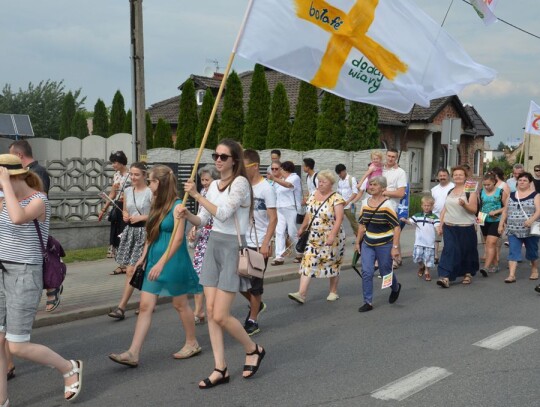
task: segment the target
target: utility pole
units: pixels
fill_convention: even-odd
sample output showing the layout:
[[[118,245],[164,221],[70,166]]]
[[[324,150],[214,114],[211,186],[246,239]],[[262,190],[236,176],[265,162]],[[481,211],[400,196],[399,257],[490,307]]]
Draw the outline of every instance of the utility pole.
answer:
[[[145,109],[145,93],[144,70],[144,52],[142,0],[130,0],[130,19],[132,74],[132,112],[133,156],[135,161],[146,159],[146,132]]]

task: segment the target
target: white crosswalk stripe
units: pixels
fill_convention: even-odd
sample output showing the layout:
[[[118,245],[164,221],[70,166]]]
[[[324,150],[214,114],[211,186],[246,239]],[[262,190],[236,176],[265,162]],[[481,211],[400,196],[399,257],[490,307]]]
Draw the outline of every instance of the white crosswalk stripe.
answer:
[[[512,326],[489,337],[479,341],[473,344],[474,346],[478,346],[483,348],[495,350],[499,350],[537,331],[538,330],[529,327],[523,326]]]

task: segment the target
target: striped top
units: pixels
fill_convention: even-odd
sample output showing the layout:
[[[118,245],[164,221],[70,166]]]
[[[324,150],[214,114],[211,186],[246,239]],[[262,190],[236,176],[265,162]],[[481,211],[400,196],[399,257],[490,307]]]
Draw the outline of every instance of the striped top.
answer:
[[[393,208],[393,202],[387,200],[375,211],[376,207],[372,207],[368,205],[369,198],[362,201],[362,207],[359,219],[359,223],[367,227],[364,239],[365,243],[370,246],[380,246],[392,241],[394,233],[393,231],[399,224],[396,213]]]
[[[7,261],[19,263],[38,264],[43,264],[42,248],[33,221],[19,225],[13,224],[10,218],[4,201],[2,205],[2,209],[0,213],[0,261]],[[40,226],[45,246],[47,241],[49,233],[49,224],[51,212],[50,205],[46,195],[40,192],[37,192],[29,197],[18,202],[23,209],[34,199],[41,199],[45,202],[46,210],[46,218],[44,222],[37,221]]]

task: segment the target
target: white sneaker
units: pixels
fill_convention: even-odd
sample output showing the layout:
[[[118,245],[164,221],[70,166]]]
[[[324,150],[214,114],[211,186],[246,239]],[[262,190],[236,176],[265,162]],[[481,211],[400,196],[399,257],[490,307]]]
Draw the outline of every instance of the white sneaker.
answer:
[[[296,293],[289,293],[288,296],[291,300],[295,301],[300,304],[304,304],[305,302],[305,298],[301,296],[299,292],[294,292]]]
[[[336,293],[331,292],[327,297],[327,301],[335,301],[339,299],[340,298],[338,294]]]

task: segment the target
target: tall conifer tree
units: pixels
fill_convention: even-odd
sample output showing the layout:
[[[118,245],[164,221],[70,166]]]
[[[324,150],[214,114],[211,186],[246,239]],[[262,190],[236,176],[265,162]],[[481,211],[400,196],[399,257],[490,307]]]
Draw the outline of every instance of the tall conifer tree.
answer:
[[[169,123],[163,119],[161,117],[158,121],[155,132],[153,136],[153,147],[156,148],[162,147],[167,148],[173,148],[172,133],[171,127]]]
[[[131,109],[129,109],[126,114],[124,121],[122,132],[130,134],[132,134],[132,113]]]
[[[307,82],[301,81],[296,110],[295,120],[292,127],[290,141],[291,149],[299,151],[307,151],[313,149],[315,145],[317,125],[318,109],[317,88]]]
[[[254,69],[250,91],[250,96],[244,130],[243,147],[261,150],[265,148],[268,129],[268,125],[270,102],[270,94],[265,74],[265,70],[262,65],[256,64]]]
[[[145,118],[146,136],[147,146],[147,150],[154,148],[154,131],[151,120],[150,114],[146,111]]]
[[[342,144],[342,149],[346,151],[355,151],[378,148],[379,145],[378,111],[376,106],[358,102],[351,102],[349,108],[349,115],[346,128],[346,134]]]
[[[321,106],[321,110],[318,119],[316,135],[316,149],[340,149],[342,145],[342,141],[345,136],[345,100],[331,93],[325,92],[322,99]]]
[[[123,132],[124,123],[126,115],[124,102],[124,98],[118,89],[114,95],[111,109],[109,131],[111,135]]]
[[[195,146],[198,147],[201,145],[202,139],[206,130],[207,124],[210,117],[213,106],[215,102],[215,99],[210,88],[207,88],[200,111],[196,137]],[[211,149],[215,149],[217,145],[218,123],[217,114],[214,118],[205,146],[205,148]]]
[[[242,141],[243,135],[244,122],[243,95],[242,85],[238,74],[233,70],[227,79],[225,93],[223,103],[223,109],[221,113],[221,118],[218,131],[219,139],[220,140],[224,138],[231,138],[240,142]]]
[[[76,106],[75,99],[71,91],[70,91],[64,96],[61,113],[60,132],[60,140],[70,136],[76,136],[72,132],[72,123],[75,117],[76,111]]]
[[[71,135],[78,138],[82,139],[89,135],[86,117],[84,111],[76,111],[75,115],[71,124]]]
[[[93,129],[92,134],[107,137],[109,136],[109,127],[108,114],[107,109],[104,103],[101,99],[98,99],[96,103],[94,108],[93,125]]]
[[[193,80],[190,77],[184,84],[180,98],[180,107],[178,119],[178,125],[176,135],[176,141],[175,148],[178,150],[183,150],[195,147],[195,136],[198,123],[197,104]]]
[[[290,148],[290,135],[291,131],[290,116],[289,103],[284,85],[282,83],[278,83],[274,91],[271,104],[268,131],[268,136],[266,142],[266,148]]]

